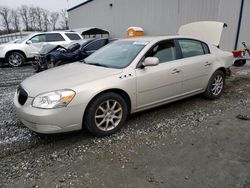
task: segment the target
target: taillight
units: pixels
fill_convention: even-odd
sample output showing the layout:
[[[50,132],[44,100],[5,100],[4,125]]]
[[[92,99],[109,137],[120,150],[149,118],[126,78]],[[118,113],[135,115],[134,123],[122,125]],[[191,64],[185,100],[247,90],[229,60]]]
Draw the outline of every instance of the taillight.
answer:
[[[233,55],[235,58],[240,57],[246,56],[245,55],[245,51],[241,50],[234,50],[236,51],[232,51]]]

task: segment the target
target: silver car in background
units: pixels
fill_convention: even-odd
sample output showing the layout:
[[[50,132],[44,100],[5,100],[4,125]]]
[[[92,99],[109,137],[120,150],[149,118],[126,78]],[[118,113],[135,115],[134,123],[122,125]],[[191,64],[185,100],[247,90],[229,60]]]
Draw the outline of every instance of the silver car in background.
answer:
[[[198,94],[202,93],[207,97],[211,99],[216,99],[221,96],[225,83],[225,77],[230,73],[229,68],[233,63],[233,58],[232,53],[226,52],[219,49],[214,44],[210,44],[197,38],[186,36],[164,36],[162,37],[145,37],[125,39],[116,41],[108,45],[86,58],[84,62],[78,62],[49,70],[35,75],[23,81],[17,90],[14,100],[15,105],[20,118],[25,125],[36,132],[43,133],[55,133],[79,130],[85,127],[93,134],[97,136],[105,136],[110,135],[118,131],[125,123],[126,119],[129,114],[141,111]]]

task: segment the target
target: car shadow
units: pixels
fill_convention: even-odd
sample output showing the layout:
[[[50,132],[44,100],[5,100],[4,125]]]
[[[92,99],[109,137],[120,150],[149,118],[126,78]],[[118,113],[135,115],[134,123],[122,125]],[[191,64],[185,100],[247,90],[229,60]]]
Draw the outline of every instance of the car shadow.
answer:
[[[21,66],[17,67],[13,67],[7,64],[0,64],[0,68],[20,68],[30,66],[32,65],[32,62],[30,61],[25,63]]]

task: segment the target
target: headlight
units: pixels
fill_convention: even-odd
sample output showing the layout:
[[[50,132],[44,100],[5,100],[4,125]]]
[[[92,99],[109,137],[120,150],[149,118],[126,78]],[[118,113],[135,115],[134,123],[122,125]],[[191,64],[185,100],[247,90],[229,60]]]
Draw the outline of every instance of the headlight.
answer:
[[[36,60],[40,60],[40,56],[35,56],[34,59]]]
[[[71,102],[75,95],[75,92],[72,90],[67,89],[65,90],[59,90],[43,94],[39,95],[38,96],[34,98],[32,105],[33,107],[46,109],[50,109],[64,107],[68,105]]]
[[[0,45],[0,50],[3,50],[5,46],[4,45]]]

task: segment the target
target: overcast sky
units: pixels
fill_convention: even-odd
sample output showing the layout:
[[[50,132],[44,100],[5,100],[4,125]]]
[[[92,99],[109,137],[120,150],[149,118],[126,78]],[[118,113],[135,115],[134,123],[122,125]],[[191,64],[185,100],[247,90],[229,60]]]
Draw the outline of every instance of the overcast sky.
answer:
[[[63,9],[67,9],[72,7],[76,5],[85,1],[86,0],[0,0],[0,6],[7,6],[10,8],[16,8],[21,6],[22,5],[29,5],[38,6],[47,9],[51,11],[57,11]]]

